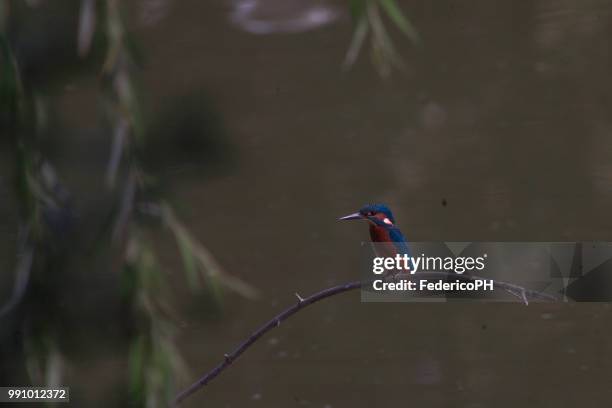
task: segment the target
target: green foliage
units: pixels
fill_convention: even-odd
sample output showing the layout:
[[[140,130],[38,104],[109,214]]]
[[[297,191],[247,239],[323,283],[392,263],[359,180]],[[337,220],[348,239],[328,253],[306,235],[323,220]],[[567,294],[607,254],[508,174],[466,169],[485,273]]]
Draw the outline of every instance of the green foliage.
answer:
[[[156,181],[147,174],[143,164],[147,141],[141,101],[143,97],[138,85],[137,46],[125,27],[124,3],[117,0],[82,0],[76,44],[80,58],[87,57],[96,41],[104,46],[106,51],[100,71],[101,97],[107,114],[111,151],[107,168],[107,186],[117,197],[109,224],[113,224],[112,233],[100,235],[112,249],[113,262],[119,257],[121,299],[128,312],[118,317],[118,326],[128,326],[128,393],[132,407],[168,406],[181,379],[185,377],[186,367],[176,344],[176,313],[172,311],[167,271],[158,260],[150,234],[150,218],[155,218],[154,228],[169,232],[176,241],[183,261],[185,277],[189,287],[194,291],[204,287],[210,296],[220,302],[224,288],[252,298],[257,294],[251,286],[227,274],[204,245],[197,240],[165,201],[151,193]],[[18,260],[16,264],[16,280],[19,284],[11,301],[0,306],[0,318],[14,310],[20,301],[36,303],[36,296],[43,292],[51,299],[57,299],[57,273],[61,266],[50,266],[48,253],[58,241],[56,231],[50,231],[66,204],[57,175],[39,147],[39,133],[45,128],[46,116],[44,101],[37,92],[38,83],[31,83],[25,78],[12,46],[7,35],[9,8],[0,2],[0,129],[13,148],[14,161],[15,196],[20,208]],[[60,348],[58,322],[39,309],[28,307],[25,311],[23,333],[24,363],[34,385],[60,385],[64,360]],[[15,22],[27,21],[29,7],[25,5],[19,9],[25,15]],[[32,293],[33,280],[41,292]]]
[[[213,293],[219,294],[220,286],[224,286],[229,289],[240,294],[246,298],[255,299],[258,297],[258,292],[253,287],[239,279],[231,276],[224,271],[214,258],[208,249],[207,249],[192,236],[187,228],[178,220],[170,206],[164,203],[161,208],[163,221],[173,233],[182,256],[186,273],[189,281],[194,289],[199,289],[201,285],[199,281],[204,280],[209,282]]]
[[[420,39],[418,34],[411,22],[406,18],[398,6],[395,0],[380,0],[380,6],[384,9],[388,16],[394,23],[411,41],[415,43],[419,43]]]
[[[162,225],[167,226],[173,234],[182,258],[186,279],[191,289],[196,291],[205,283],[214,299],[221,300],[220,284],[251,299],[256,295],[255,290],[245,283],[225,273],[207,249],[193,237],[189,231],[178,219],[171,207],[164,200],[145,201],[155,183],[143,167],[144,160],[141,156],[146,143],[139,96],[135,84],[135,68],[133,52],[133,41],[128,41],[119,0],[106,0],[106,33],[108,48],[103,70],[105,77],[107,104],[113,130],[113,139],[107,172],[107,181],[110,188],[115,189],[121,162],[125,163],[123,191],[120,195],[113,236],[115,243],[124,247],[124,299],[131,307],[131,326],[135,327],[129,352],[131,403],[135,406],[168,406],[175,394],[177,381],[185,372],[185,365],[175,343],[176,328],[167,301],[168,295],[164,289],[168,287],[165,276],[146,235],[143,231],[143,215],[159,218]],[[93,24],[86,18],[82,24]],[[81,32],[90,32],[84,28]]]
[[[127,247],[126,262],[123,273],[129,282],[124,288],[124,298],[131,306],[131,313],[129,317],[134,328],[128,355],[129,367],[129,387],[130,403],[136,406],[168,406],[174,394],[177,380],[186,377],[186,369],[181,355],[175,346],[176,329],[170,317],[172,313],[165,300],[168,296],[165,290],[168,286],[154,252],[142,235],[141,231],[133,231]]]
[[[399,30],[414,44],[420,44],[420,39],[418,33],[410,21],[403,13],[395,0],[351,0],[350,7],[355,26],[355,30],[344,61],[344,67],[350,67],[355,63],[360,53],[367,36],[371,31],[371,58],[380,75],[386,77],[390,75],[392,67],[403,69],[403,63],[396,50],[393,42],[386,29],[380,12],[381,8],[384,13]]]
[[[34,268],[34,258],[41,265],[45,265],[49,256],[39,255],[36,249],[51,235],[43,221],[42,211],[60,209],[61,205],[51,184],[55,182],[53,170],[38,149],[38,134],[44,126],[44,114],[45,106],[32,90],[26,91],[28,85],[23,77],[8,35],[8,21],[10,16],[8,3],[4,2],[0,6],[0,136],[12,147],[13,157],[13,184],[19,217],[16,221],[19,230],[15,269],[15,286],[10,301],[0,306],[0,318],[5,318],[7,314],[14,312],[20,302],[27,298],[27,290],[32,281],[38,282],[48,279],[48,270],[42,267]],[[56,305],[45,305],[47,314],[41,313],[40,304],[33,303],[26,313],[20,327],[22,344],[25,354],[24,364],[33,384],[40,385],[57,386],[61,384],[63,358],[59,349],[56,331],[51,316]]]

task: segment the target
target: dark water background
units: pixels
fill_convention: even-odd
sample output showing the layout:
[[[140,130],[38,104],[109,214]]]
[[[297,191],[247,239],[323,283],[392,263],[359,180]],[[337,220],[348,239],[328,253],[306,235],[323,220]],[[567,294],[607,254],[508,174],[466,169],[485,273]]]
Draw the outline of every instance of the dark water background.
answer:
[[[261,323],[295,300],[294,293],[305,294],[358,277],[359,243],[367,237],[365,225],[340,223],[335,220],[369,202],[388,202],[408,239],[418,241],[543,241],[612,240],[612,125],[609,114],[612,107],[612,3],[608,1],[462,1],[411,2],[403,7],[421,34],[423,46],[414,48],[397,35],[407,69],[381,81],[364,53],[351,71],[344,72],[340,66],[352,33],[348,18],[311,32],[257,36],[246,33],[229,24],[227,2],[173,1],[163,19],[148,26],[133,20],[145,61],[141,79],[151,124],[185,100],[200,101],[203,118],[211,111],[230,147],[231,159],[210,170],[200,141],[161,142],[157,154],[157,169],[166,190],[195,235],[212,251],[226,270],[259,288],[262,298],[255,302],[228,293],[218,314],[203,297],[190,296],[178,282],[181,321],[180,346],[195,377],[210,368]],[[503,407],[606,407],[612,399],[612,357],[611,328],[612,308],[607,304],[360,304],[358,292],[335,297],[300,313],[261,340],[228,371],[185,403],[187,407]],[[64,127],[73,129],[56,163],[67,184],[82,197],[79,203],[83,217],[110,198],[88,176],[101,177],[108,155],[108,137],[91,125],[100,119],[95,97],[97,78],[86,76],[55,85],[54,99]],[[102,407],[120,383],[127,366],[115,343],[101,340],[96,353],[91,353],[92,332],[113,332],[113,319],[102,318],[74,336],[75,351],[67,366],[67,382],[81,389],[83,404]],[[87,296],[94,312],[105,315],[108,292],[94,288],[66,301],[68,306]],[[181,282],[180,261],[172,242],[159,238],[159,255]],[[103,265],[84,271],[83,283],[112,282]],[[179,137],[171,124],[165,138]],[[74,315],[86,319],[87,310]]]

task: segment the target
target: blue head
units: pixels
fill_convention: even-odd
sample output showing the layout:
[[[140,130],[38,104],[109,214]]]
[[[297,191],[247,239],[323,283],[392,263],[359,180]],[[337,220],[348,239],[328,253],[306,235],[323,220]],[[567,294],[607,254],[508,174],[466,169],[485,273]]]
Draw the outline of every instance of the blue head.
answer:
[[[382,227],[394,227],[395,223],[394,217],[390,209],[385,204],[370,204],[363,207],[357,212],[340,218],[339,220],[346,220],[363,219],[368,221],[372,224]]]
[[[355,220],[359,219],[368,221],[370,229],[370,237],[372,242],[382,242],[393,243],[388,249],[392,250],[385,256],[389,256],[397,253],[410,255],[410,251],[403,235],[399,229],[395,224],[395,219],[390,209],[385,204],[373,204],[371,205],[366,205],[357,212],[340,218],[339,220]]]

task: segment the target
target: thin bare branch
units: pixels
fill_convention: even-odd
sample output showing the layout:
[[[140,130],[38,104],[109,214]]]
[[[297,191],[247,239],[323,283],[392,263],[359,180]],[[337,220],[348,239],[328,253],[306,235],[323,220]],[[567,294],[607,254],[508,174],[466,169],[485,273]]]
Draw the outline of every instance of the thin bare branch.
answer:
[[[178,394],[175,400],[175,406],[179,404],[186,398],[211,381],[229,366],[252,345],[267,332],[279,326],[281,322],[285,320],[302,309],[310,305],[329,297],[345,292],[361,288],[363,282],[352,282],[328,288],[303,299],[274,317],[254,332],[233,351],[224,355],[224,360],[218,365],[185,390]]]
[[[209,383],[231,365],[249,348],[265,334],[269,331],[279,326],[281,322],[308,306],[327,298],[342,293],[361,288],[374,280],[364,281],[357,281],[347,283],[322,290],[310,296],[303,298],[297,293],[298,302],[283,311],[258,328],[252,334],[230,353],[224,355],[223,361],[201,377],[197,381],[177,395],[173,406],[177,406],[188,397]],[[551,295],[521,287],[510,283],[493,281],[494,287],[504,290],[520,299],[524,304],[528,304],[527,297],[548,301],[558,301],[559,299]],[[474,276],[464,275],[459,275],[453,272],[427,271],[412,275],[400,274],[388,277],[394,279],[400,277],[411,279],[438,278],[438,279],[457,278],[469,281],[483,279]]]

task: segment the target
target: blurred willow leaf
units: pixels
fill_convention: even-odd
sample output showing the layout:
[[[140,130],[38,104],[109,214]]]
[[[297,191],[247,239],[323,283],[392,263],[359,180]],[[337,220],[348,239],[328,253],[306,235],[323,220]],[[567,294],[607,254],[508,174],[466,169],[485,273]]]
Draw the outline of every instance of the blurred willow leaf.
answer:
[[[388,16],[403,33],[411,40],[416,44],[420,43],[420,39],[418,33],[410,21],[406,18],[397,4],[395,0],[379,0],[382,7],[384,9]]]
[[[62,355],[56,346],[49,350],[46,360],[45,379],[45,386],[54,388],[62,386],[62,375],[64,371],[63,367],[64,363]]]
[[[369,25],[367,17],[365,14],[361,14],[358,18],[356,25],[355,31],[352,38],[351,43],[347,51],[343,65],[346,68],[352,66],[355,62],[359,54],[369,30]]]
[[[90,49],[96,25],[96,0],[82,0],[81,4],[79,20],[79,28],[77,37],[78,53],[81,58],[85,57],[88,53]]]
[[[418,33],[410,21],[403,13],[395,0],[352,0],[351,5],[351,13],[355,22],[355,30],[343,64],[344,68],[348,68],[354,64],[370,31],[371,52],[373,63],[381,76],[385,77],[390,74],[392,65],[400,69],[404,66],[384,25],[379,9],[381,8],[396,27],[414,43],[419,45],[420,41]]]
[[[165,406],[171,406],[173,400],[176,392],[176,382],[181,383],[189,379],[189,371],[186,364],[174,342],[167,336],[160,336],[157,341],[157,347],[159,350],[158,356],[160,360],[159,364],[160,374],[164,377],[162,382],[165,386],[162,393],[164,398]]]
[[[189,285],[193,288],[198,289],[200,288],[200,281],[198,277],[198,270],[196,260],[194,256],[192,247],[191,242],[187,236],[179,231],[174,230],[177,243],[183,262]]]
[[[24,104],[23,86],[21,82],[19,67],[10,46],[8,39],[4,33],[0,31],[0,108],[0,128],[13,126],[18,119],[18,115]]]
[[[396,51],[392,41],[387,32],[379,12],[378,7],[373,6],[368,8],[368,16],[372,29],[373,36],[372,39],[372,57],[375,64],[378,68],[380,74],[384,77],[388,76],[391,71],[391,66],[394,65],[398,68],[402,68],[403,66],[401,59]]]
[[[120,242],[127,237],[129,223],[132,217],[133,207],[137,191],[137,176],[136,171],[130,171],[127,176],[120,199],[118,211],[117,215],[116,215],[111,235],[111,239],[113,243]]]
[[[185,381],[189,379],[190,375],[188,367],[179,350],[175,343],[176,342],[165,340],[163,343],[163,347],[167,355],[172,357],[169,360],[172,370],[171,372],[175,374],[175,378],[170,378],[176,381]],[[171,395],[172,399],[175,395]]]
[[[57,386],[61,381],[62,365],[63,361],[60,354],[56,341],[49,333],[37,332],[30,332],[28,328],[23,330],[28,332],[29,336],[24,339],[24,348],[26,356],[26,369],[30,378],[34,384],[40,384],[48,387]]]
[[[140,282],[145,290],[145,293],[150,293],[154,294],[157,290],[163,286],[162,275],[156,259],[154,250],[148,245],[142,245],[142,252],[140,256],[138,267],[140,274]]]
[[[222,283],[219,275],[210,275],[208,281],[209,293],[212,298],[217,304],[221,303],[223,291],[222,290]],[[229,285],[231,286],[231,282]]]
[[[114,187],[124,148],[127,142],[129,127],[129,121],[121,115],[117,120],[114,131],[112,144],[106,172],[106,182],[110,189]]]
[[[145,340],[144,336],[140,335],[132,341],[129,353],[129,361],[128,366],[129,370],[130,392],[132,395],[134,400],[142,400],[143,396],[143,390],[144,388],[143,379],[145,368],[145,358],[146,354],[145,349]]]
[[[215,279],[224,286],[238,293],[247,298],[254,299],[258,298],[258,292],[255,288],[238,278],[231,276],[225,272],[217,262],[209,251],[191,235],[187,229],[176,217],[171,207],[164,203],[161,206],[162,218],[165,223],[173,232],[176,240],[181,252],[185,251],[186,256],[183,257],[187,274],[193,273],[194,269],[192,262],[197,266],[195,269],[201,273],[207,280],[213,290],[217,290],[214,285]]]
[[[29,228],[26,226],[22,226],[19,233],[19,248],[17,256],[18,259],[16,269],[14,285],[12,293],[9,299],[5,303],[0,306],[0,319],[13,310],[15,306],[17,306],[24,297],[30,278],[34,255],[34,245],[29,242]]]

